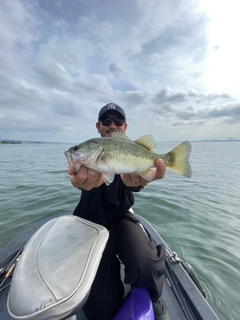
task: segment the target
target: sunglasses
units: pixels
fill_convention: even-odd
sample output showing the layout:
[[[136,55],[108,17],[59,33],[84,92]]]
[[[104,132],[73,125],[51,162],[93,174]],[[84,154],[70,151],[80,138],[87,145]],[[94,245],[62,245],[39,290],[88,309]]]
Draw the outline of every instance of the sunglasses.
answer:
[[[120,127],[121,126],[125,123],[125,120],[124,119],[114,118],[107,118],[99,121],[104,125],[102,126],[110,126],[113,121],[115,125]]]

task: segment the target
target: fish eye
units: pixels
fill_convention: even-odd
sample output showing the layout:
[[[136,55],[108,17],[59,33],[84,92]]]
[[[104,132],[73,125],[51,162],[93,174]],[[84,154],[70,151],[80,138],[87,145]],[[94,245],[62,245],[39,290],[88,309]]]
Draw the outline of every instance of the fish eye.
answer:
[[[73,147],[73,151],[77,151],[78,149],[78,145],[76,145]]]

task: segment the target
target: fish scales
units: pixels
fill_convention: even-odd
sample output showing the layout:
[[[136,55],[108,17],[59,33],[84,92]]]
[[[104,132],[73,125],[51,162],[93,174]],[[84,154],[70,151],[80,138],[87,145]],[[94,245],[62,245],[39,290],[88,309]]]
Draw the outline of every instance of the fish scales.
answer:
[[[122,173],[139,172],[145,171],[149,168],[154,166],[154,161],[159,157],[157,154],[149,152],[146,148],[138,145],[131,141],[110,138],[106,138],[92,139],[102,147],[102,154],[97,161],[92,164],[92,169],[98,169],[102,172],[110,172],[118,174]]]

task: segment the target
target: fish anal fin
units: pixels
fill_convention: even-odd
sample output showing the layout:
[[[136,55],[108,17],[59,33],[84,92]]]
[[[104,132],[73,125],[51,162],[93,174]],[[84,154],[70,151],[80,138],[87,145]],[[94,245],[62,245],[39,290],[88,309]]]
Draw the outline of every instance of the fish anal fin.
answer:
[[[148,181],[152,181],[155,178],[156,170],[152,168],[149,168],[149,169],[143,172],[137,172],[137,174],[141,176],[143,178]]]
[[[133,142],[135,143],[142,146],[143,147],[150,151],[154,149],[155,147],[155,143],[154,138],[151,134],[147,134],[142,136]]]
[[[105,183],[107,186],[111,184],[113,181],[115,177],[115,174],[113,173],[103,173],[103,179]]]

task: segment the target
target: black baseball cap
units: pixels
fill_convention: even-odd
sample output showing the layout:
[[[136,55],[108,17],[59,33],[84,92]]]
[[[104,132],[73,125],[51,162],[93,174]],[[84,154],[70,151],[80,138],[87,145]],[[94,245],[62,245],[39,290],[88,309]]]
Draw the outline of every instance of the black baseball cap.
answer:
[[[126,121],[126,116],[124,110],[119,106],[113,103],[108,103],[108,104],[101,108],[101,109],[98,116],[98,121],[100,121],[105,113],[111,110],[118,112]]]

